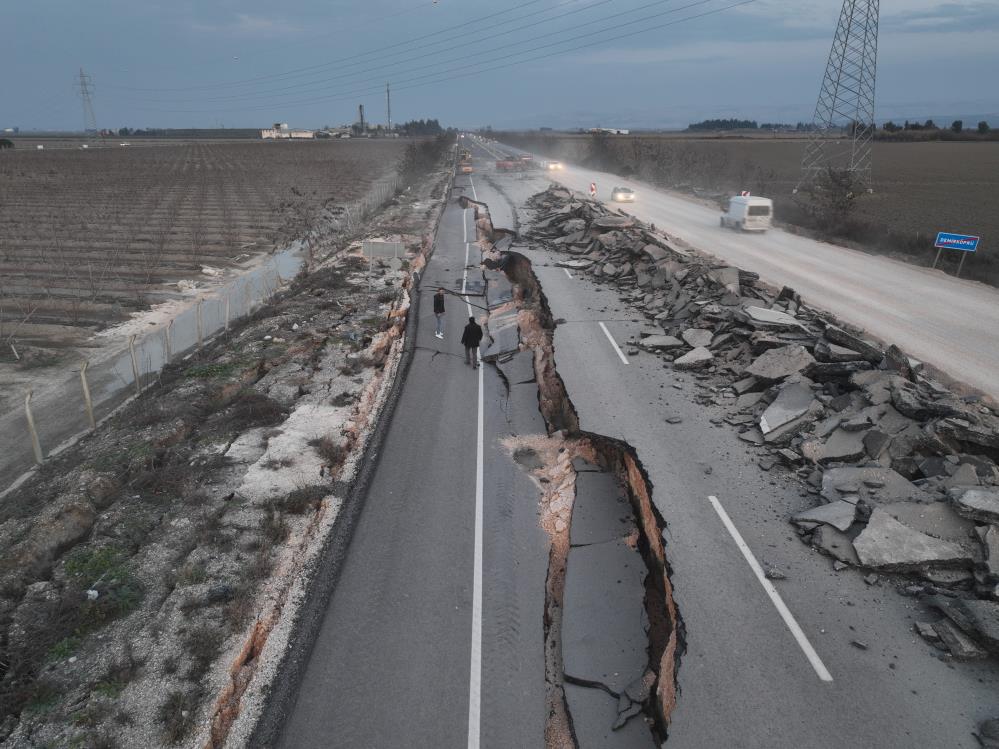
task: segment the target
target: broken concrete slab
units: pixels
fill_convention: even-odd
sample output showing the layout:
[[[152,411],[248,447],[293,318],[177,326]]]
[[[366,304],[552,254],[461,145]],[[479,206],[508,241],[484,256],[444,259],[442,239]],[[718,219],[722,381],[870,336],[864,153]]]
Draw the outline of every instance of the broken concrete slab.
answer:
[[[765,351],[758,357],[745,369],[745,373],[768,381],[777,381],[800,372],[814,362],[814,358],[803,346],[795,344]]]
[[[686,343],[693,348],[705,347],[709,346],[714,336],[713,331],[705,329],[692,328],[684,331],[681,336]]]
[[[982,565],[988,577],[989,581],[994,582],[999,581],[999,526],[993,525],[975,529],[981,543],[984,557]]]
[[[931,496],[892,469],[879,466],[868,466],[862,467],[844,466],[826,470],[822,477],[821,495],[829,501],[853,496],[854,500],[863,499],[869,504],[879,504],[902,501],[928,502],[932,500]]]
[[[563,665],[565,672],[579,678],[602,683],[619,693],[638,675],[643,674],[647,663],[647,639],[644,627],[644,581],[647,570],[638,552],[621,539],[571,548],[568,558],[564,597],[564,611],[562,627]]]
[[[835,429],[823,445],[819,453],[818,459],[819,463],[842,462],[854,462],[867,454],[864,442],[865,432],[849,431],[841,427]]]
[[[573,503],[570,531],[570,545],[577,546],[604,542],[625,537],[635,530],[634,517],[631,507],[616,477],[609,473],[588,471],[576,474],[575,499]]]
[[[811,388],[801,383],[790,383],[781,390],[777,397],[764,412],[759,421],[761,432],[765,435],[776,429],[805,414],[816,400]]]
[[[693,349],[689,352],[678,358],[673,362],[675,369],[682,370],[698,369],[706,367],[713,361],[714,357],[712,353],[706,348],[700,347]]]
[[[554,264],[558,267],[579,270],[584,270],[590,267],[594,264],[594,260],[584,259],[574,259],[570,260],[558,261]]]
[[[827,524],[843,532],[847,531],[855,520],[857,508],[854,504],[838,500],[838,501],[819,506],[799,513],[793,516],[793,522],[797,523],[801,522],[822,523]]]
[[[897,520],[882,508],[875,508],[866,527],[852,543],[862,564],[867,567],[900,571],[917,571],[927,565],[960,567],[971,565],[972,555],[967,548],[958,544],[933,537],[913,529]]]
[[[825,330],[825,337],[832,343],[856,352],[875,365],[880,362],[884,355],[881,349],[874,344],[833,325],[828,325]]]
[[[972,488],[970,489],[956,489],[951,491],[951,495],[956,511],[965,517],[982,522],[993,523],[999,523],[999,489],[991,488]]]
[[[651,335],[642,339],[638,342],[638,346],[649,351],[659,351],[677,348],[684,346],[683,342],[673,336],[667,335]]]
[[[999,653],[999,602],[936,596],[928,601],[964,632],[992,653]]]
[[[744,310],[745,315],[748,319],[748,321],[765,327],[782,328],[800,328],[801,324],[794,316],[780,311],[754,306],[747,306]]]
[[[973,521],[963,518],[946,502],[919,503],[913,502],[897,502],[882,505],[881,509],[908,527],[934,537],[969,546],[973,543],[972,535],[975,525]]]
[[[515,385],[532,383],[536,381],[536,376],[534,366],[534,352],[530,350],[516,352],[509,360],[497,363],[508,385]]]
[[[568,711],[572,717],[573,734],[579,749],[631,749],[637,746],[651,746],[651,735],[645,722],[638,717],[633,718],[615,731],[614,727],[619,721],[618,702],[613,696],[598,688],[585,687],[566,682],[564,689]]]
[[[933,628],[945,647],[956,660],[974,660],[987,657],[987,653],[950,621],[943,620],[933,624]]]
[[[811,542],[812,546],[824,553],[843,563],[859,567],[860,562],[858,556],[850,539],[846,534],[828,524],[824,524],[816,528],[812,535]]]

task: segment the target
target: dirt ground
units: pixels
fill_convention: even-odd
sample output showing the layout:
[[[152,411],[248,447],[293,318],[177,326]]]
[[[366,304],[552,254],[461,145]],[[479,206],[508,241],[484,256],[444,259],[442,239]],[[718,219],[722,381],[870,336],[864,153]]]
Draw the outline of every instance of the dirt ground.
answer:
[[[878,141],[873,144],[874,194],[863,196],[857,203],[857,226],[845,237],[869,249],[902,256],[925,265],[933,260],[932,242],[938,230],[979,235],[984,239],[977,257],[967,259],[963,274],[999,285],[999,255],[991,244],[999,235],[999,211],[994,210],[999,191],[999,142],[932,142],[898,143]],[[803,138],[729,137],[703,138],[675,135],[665,136],[612,136],[606,142],[617,172],[631,174],[668,187],[706,195],[725,194],[744,189],[775,198],[778,218],[791,215],[791,193],[798,180],[804,144]],[[522,135],[503,136],[514,145],[580,164],[593,157],[591,136],[546,136]],[[958,253],[950,253],[949,265],[956,265]]]
[[[251,683],[267,641],[311,552],[337,517],[398,352],[409,299],[409,271],[421,266],[446,185],[446,174],[436,173],[392,202],[353,239],[376,236],[405,243],[407,258],[378,261],[372,276],[355,240],[216,342],[163,372],[160,382],[90,435],[52,460],[0,503],[0,742],[5,747],[215,746],[239,713],[241,696]]]
[[[324,220],[337,217],[345,204],[366,194],[373,182],[394,170],[405,147],[401,141],[328,141],[293,143],[253,141],[209,142],[118,148],[12,150],[0,152],[0,339],[1,357],[13,357],[9,344],[53,346],[79,343],[92,333],[178,291],[177,281],[206,281],[228,268],[240,268],[257,255],[283,246]]]

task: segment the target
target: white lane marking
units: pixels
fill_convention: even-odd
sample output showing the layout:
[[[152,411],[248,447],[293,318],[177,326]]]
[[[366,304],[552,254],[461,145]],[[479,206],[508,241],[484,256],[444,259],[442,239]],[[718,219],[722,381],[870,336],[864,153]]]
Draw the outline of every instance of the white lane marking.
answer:
[[[473,199],[477,200],[477,196],[474,185],[474,182],[470,174],[469,176],[469,180],[470,186],[472,190],[473,195]]]
[[[598,322],[599,325],[610,342],[621,361],[626,365],[630,363],[603,322]]]
[[[573,278],[572,274],[570,272],[567,268],[563,268],[564,271],[567,276],[571,279]]]
[[[709,496],[709,500],[746,560],[751,569],[769,597],[799,646],[809,661],[821,681],[832,683],[833,679],[799,625],[785,604],[774,586],[766,577],[760,565],[716,496]]]
[[[480,356],[477,350],[476,357],[478,368],[476,475],[473,559],[473,586],[468,728],[467,749],[479,749],[480,743],[481,675],[482,667],[481,643],[482,639],[482,594],[483,540],[483,507],[484,423],[483,370]],[[464,295],[466,289],[469,249],[470,245],[467,241],[467,222],[464,215],[466,257],[462,288]],[[465,299],[469,317],[474,316],[467,295]]]

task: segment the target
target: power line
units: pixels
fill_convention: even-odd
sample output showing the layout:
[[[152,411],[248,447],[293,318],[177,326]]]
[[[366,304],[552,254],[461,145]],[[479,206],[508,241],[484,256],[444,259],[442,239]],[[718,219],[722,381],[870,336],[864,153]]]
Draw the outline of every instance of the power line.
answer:
[[[309,89],[322,86],[333,81],[352,78],[362,73],[382,70],[406,63],[440,54],[441,50],[420,54],[368,68],[363,71],[345,73],[316,81],[288,85],[280,88],[199,99],[135,99],[139,101],[145,101],[165,103],[190,101],[194,103],[203,102],[220,102],[253,98],[265,98],[273,94],[275,97],[294,94],[284,94],[280,92],[296,89]],[[631,13],[650,7],[673,1],[674,0],[653,0],[655,1],[607,17],[503,45],[491,49],[479,50],[478,54],[486,53],[540,39],[550,38],[551,33],[560,34]],[[485,39],[495,39],[528,28],[536,27],[538,22],[531,22],[499,33],[492,31],[459,44],[452,44],[447,51],[473,46]],[[579,13],[614,1],[612,0],[597,0],[587,5],[544,20],[548,22]],[[436,65],[468,58],[459,54],[456,58],[441,60]],[[383,74],[363,79],[357,83],[383,78]],[[353,67],[369,64],[365,62],[355,62],[343,67]],[[558,5],[573,3],[579,0],[569,0]],[[552,9],[546,9],[538,13],[547,13]],[[539,14],[533,13],[516,20]]]
[[[409,90],[451,81],[541,60],[592,47],[593,43],[584,43],[566,49],[518,59],[479,70],[458,69],[463,71],[432,80],[405,86],[397,87],[396,91]],[[740,0],[730,4],[667,22],[650,26],[599,40],[602,43],[620,40],[678,25],[687,22],[714,15],[756,2],[756,0]],[[283,105],[299,103],[311,104],[349,100],[357,95],[381,91],[380,86],[340,93],[323,97],[317,97],[297,102],[287,102]],[[258,106],[235,109],[213,110],[182,110],[135,107],[142,111],[169,113],[204,114],[219,111],[247,112],[272,110],[274,106]],[[703,5],[712,0],[699,0],[674,11]],[[443,75],[444,70],[431,75]],[[543,45],[534,49],[541,49],[549,45]]]
[[[235,81],[180,87],[139,87],[113,86],[120,90],[145,91],[181,91],[211,89],[253,84],[262,81],[297,75],[306,71],[328,68],[354,59],[375,55],[398,46],[409,45],[452,31],[472,25],[480,24],[484,21],[544,1],[542,0],[528,0],[510,8],[484,16],[479,16],[472,20],[403,41],[314,65],[297,68],[282,72]]]

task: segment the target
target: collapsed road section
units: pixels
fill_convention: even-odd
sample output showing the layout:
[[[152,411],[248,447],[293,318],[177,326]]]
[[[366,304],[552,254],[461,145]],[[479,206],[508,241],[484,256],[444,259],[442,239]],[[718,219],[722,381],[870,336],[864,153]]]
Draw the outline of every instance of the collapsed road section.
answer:
[[[486,204],[475,202],[476,220],[482,247],[490,343],[482,357],[499,369],[509,390],[536,384],[538,404],[548,429],[547,437],[508,439],[514,458],[536,477],[541,493],[541,523],[551,541],[545,593],[546,746],[619,747],[648,745],[650,738],[663,741],[676,698],[676,678],[682,630],[673,598],[663,540],[664,523],[651,502],[651,485],[633,449],[622,441],[580,431],[577,416],[556,368],[552,332],[555,326],[544,295],[527,257],[507,250],[514,234],[493,229]],[[514,284],[510,294],[505,291],[507,278]]]

